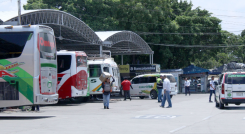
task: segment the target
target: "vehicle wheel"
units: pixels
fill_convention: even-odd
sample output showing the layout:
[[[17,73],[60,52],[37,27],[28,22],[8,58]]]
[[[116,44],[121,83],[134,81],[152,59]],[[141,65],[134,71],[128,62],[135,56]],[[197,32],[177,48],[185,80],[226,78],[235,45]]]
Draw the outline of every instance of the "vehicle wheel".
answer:
[[[153,89],[150,93],[151,98],[153,99],[157,99],[157,92],[154,90]]]
[[[219,104],[215,98],[215,106],[218,107],[219,107]]]
[[[170,95],[170,98],[174,97],[172,96],[174,95]]]
[[[224,105],[221,101],[220,99],[219,104],[219,109],[224,109]]]
[[[140,99],[144,99],[146,97],[144,96],[139,96]]]

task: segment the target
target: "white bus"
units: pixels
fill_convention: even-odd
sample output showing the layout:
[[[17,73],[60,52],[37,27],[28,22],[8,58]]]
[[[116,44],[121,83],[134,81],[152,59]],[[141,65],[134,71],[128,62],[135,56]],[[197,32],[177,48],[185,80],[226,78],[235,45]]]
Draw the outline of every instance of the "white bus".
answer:
[[[59,99],[68,99],[68,98],[72,101],[84,101],[88,100],[89,95],[88,86],[88,80],[87,61],[87,56],[85,52],[81,51],[60,51],[57,53],[58,69],[58,89]]]
[[[120,89],[121,83],[119,70],[117,65],[113,58],[108,58],[104,59],[102,58],[96,59],[88,60],[89,76],[89,81],[90,95],[95,95],[102,94],[102,83],[99,79],[100,76],[102,72],[107,72],[111,74],[115,80],[115,82],[113,82],[112,93],[119,93],[120,91]],[[111,80],[112,82],[112,77]]]
[[[8,107],[30,105],[53,104],[58,102],[57,85],[57,67],[56,45],[54,33],[53,29],[47,26],[37,25],[33,26],[29,25],[25,26],[18,26],[0,25],[0,107]]]

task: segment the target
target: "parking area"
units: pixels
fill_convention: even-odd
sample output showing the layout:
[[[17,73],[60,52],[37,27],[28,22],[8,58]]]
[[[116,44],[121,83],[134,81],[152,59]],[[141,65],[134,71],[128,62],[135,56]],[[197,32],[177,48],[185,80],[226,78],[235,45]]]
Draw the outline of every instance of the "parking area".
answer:
[[[122,101],[123,99],[119,97],[111,97],[110,109],[103,109],[103,105],[102,101],[90,101],[86,103],[81,103],[79,104],[67,102],[63,102],[59,104],[41,107],[41,112],[36,112],[6,111],[0,113],[0,118],[1,134],[13,134],[17,133],[24,134],[32,133],[39,134],[47,133],[58,134],[76,133],[95,134],[121,134],[130,133],[139,134],[170,133],[184,134],[187,133],[204,133],[202,134],[211,133],[227,134],[234,133],[244,133],[245,119],[245,105],[235,106],[236,105],[231,105],[223,110],[221,110],[215,107],[215,103],[209,103],[208,100],[209,94],[192,94],[191,96],[187,96],[180,94],[172,98],[173,108],[160,108],[157,100],[133,98],[132,101]]]

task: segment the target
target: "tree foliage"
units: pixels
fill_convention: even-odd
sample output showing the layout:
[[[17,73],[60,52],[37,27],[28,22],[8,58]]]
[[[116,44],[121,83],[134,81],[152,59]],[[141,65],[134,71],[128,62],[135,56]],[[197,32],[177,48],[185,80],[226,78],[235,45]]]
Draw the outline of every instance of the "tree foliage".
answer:
[[[203,10],[198,7],[194,10],[192,3],[184,0],[106,0],[28,0],[27,5],[23,5],[25,9],[55,9],[67,12],[81,19],[95,31],[105,31],[128,30],[138,33],[145,41],[155,44],[168,44],[191,45],[217,45],[221,44],[232,45],[239,43],[244,43],[244,31],[240,36],[221,30],[221,20],[215,17],[207,10]],[[154,52],[154,63],[160,64],[162,68],[182,68],[192,64],[205,68],[212,68],[217,67],[232,60],[237,60],[241,62],[245,62],[245,52],[243,51],[243,47],[235,48],[194,48],[196,47],[188,48],[166,47],[167,46],[150,45],[150,46]],[[124,63],[132,64],[134,58],[141,63],[149,63],[148,55],[141,55],[139,56],[124,56]],[[120,64],[120,56],[114,56],[115,60]],[[141,32],[154,33],[163,33],[161,34],[140,34]],[[163,34],[165,33],[172,33],[170,34]]]

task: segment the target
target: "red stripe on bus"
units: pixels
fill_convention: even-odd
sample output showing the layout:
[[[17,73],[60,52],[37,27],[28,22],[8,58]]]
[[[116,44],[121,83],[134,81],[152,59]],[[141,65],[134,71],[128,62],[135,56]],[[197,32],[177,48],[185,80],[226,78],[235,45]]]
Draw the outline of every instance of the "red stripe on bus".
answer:
[[[51,95],[56,93],[50,92],[45,92],[40,94],[45,95]]]

